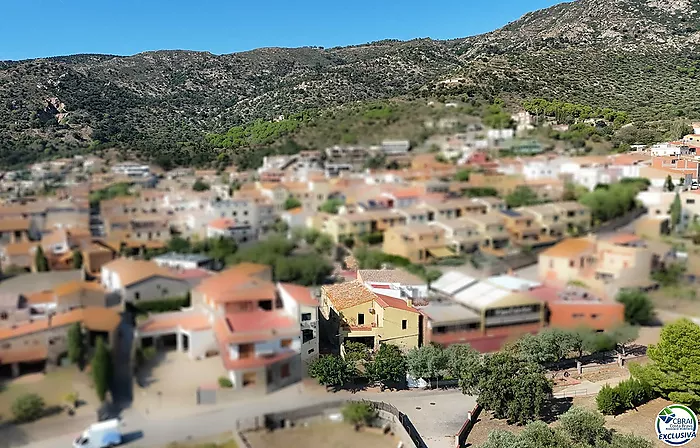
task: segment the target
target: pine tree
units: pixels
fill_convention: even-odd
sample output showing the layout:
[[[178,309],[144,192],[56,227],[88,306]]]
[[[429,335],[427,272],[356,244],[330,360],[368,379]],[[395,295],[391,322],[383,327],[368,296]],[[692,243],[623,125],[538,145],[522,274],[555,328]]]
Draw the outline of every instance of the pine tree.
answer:
[[[101,402],[104,402],[111,378],[112,367],[111,358],[108,348],[102,338],[98,338],[97,341],[95,353],[91,362],[91,371],[96,393]]]
[[[681,201],[678,193],[676,193],[675,197],[672,203],[670,208],[670,212],[671,226],[675,229],[680,223],[682,210]]]
[[[81,251],[77,249],[73,251],[73,258],[72,262],[74,270],[75,269],[82,269],[83,265],[83,256]]]
[[[672,179],[671,175],[668,175],[665,182],[665,189],[670,192],[674,191],[675,190],[675,186]]]
[[[35,267],[37,272],[46,272],[50,270],[48,260],[44,252],[42,247],[38,244],[35,254]]]
[[[85,352],[84,341],[80,323],[75,322],[69,329],[67,334],[68,356],[72,363],[80,363]]]

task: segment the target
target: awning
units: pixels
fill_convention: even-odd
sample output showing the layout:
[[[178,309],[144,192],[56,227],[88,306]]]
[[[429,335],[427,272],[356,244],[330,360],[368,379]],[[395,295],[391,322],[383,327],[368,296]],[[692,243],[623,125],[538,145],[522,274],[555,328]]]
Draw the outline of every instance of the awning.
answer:
[[[436,258],[445,258],[454,257],[455,255],[456,254],[449,249],[445,247],[440,247],[442,248],[432,248],[427,250],[428,253],[432,256]]]

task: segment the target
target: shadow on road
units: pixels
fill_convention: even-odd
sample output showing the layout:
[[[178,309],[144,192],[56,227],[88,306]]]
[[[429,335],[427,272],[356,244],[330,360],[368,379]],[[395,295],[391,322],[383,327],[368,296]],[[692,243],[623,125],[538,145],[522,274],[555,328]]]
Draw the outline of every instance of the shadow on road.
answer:
[[[27,445],[30,441],[24,429],[10,422],[6,422],[4,423],[0,423],[0,445],[3,447],[18,447]]]
[[[122,444],[127,444],[141,439],[145,436],[144,435],[143,431],[131,431],[133,432],[124,433],[122,437]]]

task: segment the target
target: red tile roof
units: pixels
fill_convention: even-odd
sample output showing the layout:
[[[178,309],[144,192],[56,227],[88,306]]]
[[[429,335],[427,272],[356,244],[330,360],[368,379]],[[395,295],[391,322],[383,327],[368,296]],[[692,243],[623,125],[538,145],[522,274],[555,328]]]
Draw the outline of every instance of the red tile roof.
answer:
[[[161,331],[178,331],[181,329],[185,331],[201,331],[211,328],[208,318],[205,314],[201,313],[175,312],[159,314],[154,316],[139,326],[138,331],[141,333],[147,333]]]
[[[312,306],[318,306],[319,304],[317,300],[312,296],[310,289],[302,286],[286,283],[280,283],[279,286],[291,296],[295,301],[301,305]]]
[[[615,235],[608,239],[608,241],[614,244],[622,245],[637,242],[642,240],[640,237],[634,234],[629,234],[624,233]]]
[[[257,368],[273,364],[294,357],[298,353],[291,351],[278,353],[270,357],[252,357],[244,359],[237,359],[235,360],[230,358],[229,353],[226,347],[220,344],[220,352],[224,367],[228,370],[236,370]]]
[[[380,307],[385,308],[393,308],[414,313],[419,314],[418,310],[408,305],[407,302],[401,299],[391,297],[379,294],[377,294],[376,302]]]
[[[256,300],[274,300],[276,296],[276,287],[272,282],[267,280],[270,270],[269,266],[250,263],[241,263],[218,274],[205,279],[194,289],[215,302],[221,303]]]
[[[220,218],[209,222],[208,226],[212,228],[222,230],[226,230],[236,225],[236,221],[226,218]]]

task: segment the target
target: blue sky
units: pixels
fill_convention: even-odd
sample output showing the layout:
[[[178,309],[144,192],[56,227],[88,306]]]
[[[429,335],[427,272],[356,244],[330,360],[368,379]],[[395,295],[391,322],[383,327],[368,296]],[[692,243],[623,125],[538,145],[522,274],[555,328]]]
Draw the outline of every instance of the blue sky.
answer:
[[[391,38],[406,40],[421,37],[440,39],[462,37],[489,31],[516,19],[526,12],[556,4],[562,0],[348,0],[259,0],[253,1],[221,0],[1,0],[2,22],[0,29],[0,60],[29,58],[84,53],[103,53],[127,55],[149,50],[168,49],[198,50],[221,54],[268,46],[294,47],[312,45],[331,47]]]

